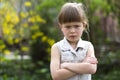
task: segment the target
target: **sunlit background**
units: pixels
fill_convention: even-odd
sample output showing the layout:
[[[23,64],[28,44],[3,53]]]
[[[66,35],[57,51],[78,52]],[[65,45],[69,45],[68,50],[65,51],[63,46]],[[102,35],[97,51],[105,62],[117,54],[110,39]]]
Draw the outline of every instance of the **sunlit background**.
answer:
[[[0,80],[49,80],[51,79],[49,67],[50,59],[50,50],[52,45],[56,42],[62,39],[62,35],[58,27],[57,22],[57,16],[61,7],[64,3],[70,1],[75,2],[82,2],[85,6],[86,13],[89,20],[89,35],[88,37],[86,33],[83,34],[83,39],[88,40],[89,40],[93,43],[95,50],[95,54],[99,61],[98,68],[97,72],[93,75],[93,80],[120,80],[120,48],[120,4],[119,6],[120,0],[0,0]]]

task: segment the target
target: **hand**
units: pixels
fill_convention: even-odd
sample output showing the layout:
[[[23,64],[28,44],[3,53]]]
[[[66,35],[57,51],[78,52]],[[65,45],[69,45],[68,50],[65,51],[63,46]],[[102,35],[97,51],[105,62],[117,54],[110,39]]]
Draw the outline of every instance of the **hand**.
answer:
[[[98,60],[94,57],[86,57],[82,62],[94,64],[97,64],[98,62]]]

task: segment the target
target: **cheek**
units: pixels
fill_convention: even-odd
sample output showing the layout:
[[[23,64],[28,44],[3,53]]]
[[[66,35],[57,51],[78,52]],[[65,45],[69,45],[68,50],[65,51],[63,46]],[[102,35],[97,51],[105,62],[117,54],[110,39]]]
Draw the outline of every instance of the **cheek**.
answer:
[[[65,35],[67,34],[67,31],[65,29],[61,28],[61,32]]]
[[[61,29],[61,30],[64,34],[65,30],[62,28]]]
[[[84,31],[83,28],[82,30],[78,30],[77,33],[77,34],[82,35]]]

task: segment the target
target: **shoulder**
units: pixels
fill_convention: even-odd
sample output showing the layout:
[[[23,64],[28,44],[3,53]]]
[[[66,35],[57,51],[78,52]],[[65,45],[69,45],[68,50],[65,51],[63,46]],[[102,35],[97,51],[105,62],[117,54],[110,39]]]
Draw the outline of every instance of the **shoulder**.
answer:
[[[81,39],[82,42],[88,44],[92,44],[90,41],[82,40]]]
[[[51,58],[55,58],[55,57],[59,59],[60,55],[60,51],[58,47],[58,42],[56,43],[54,43],[51,48]]]
[[[56,49],[57,49],[57,43],[54,43],[51,48],[51,50]]]
[[[61,40],[57,42],[52,45],[51,49],[53,50],[54,49],[58,49],[61,44],[63,44],[63,40]]]
[[[65,44],[64,40],[61,40],[59,41],[52,45],[54,46],[51,47],[55,48],[53,47],[57,48],[55,47],[59,48],[63,47]]]
[[[89,47],[94,45],[92,43],[92,42],[84,40],[82,40],[82,43]]]
[[[93,44],[89,41],[85,41],[87,44],[87,56],[90,56],[95,57],[94,48]]]
[[[80,40],[78,43],[78,47],[81,47],[86,50],[91,46],[93,46],[91,42],[89,41],[84,40]]]

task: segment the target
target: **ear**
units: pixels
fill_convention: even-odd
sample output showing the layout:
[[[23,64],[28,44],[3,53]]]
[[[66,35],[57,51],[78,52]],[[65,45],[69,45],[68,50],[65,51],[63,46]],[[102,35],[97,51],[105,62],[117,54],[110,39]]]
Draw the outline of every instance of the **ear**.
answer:
[[[84,31],[87,31],[88,27],[88,24],[85,22],[83,22]]]
[[[83,25],[83,30],[84,32],[86,28],[84,22]]]

